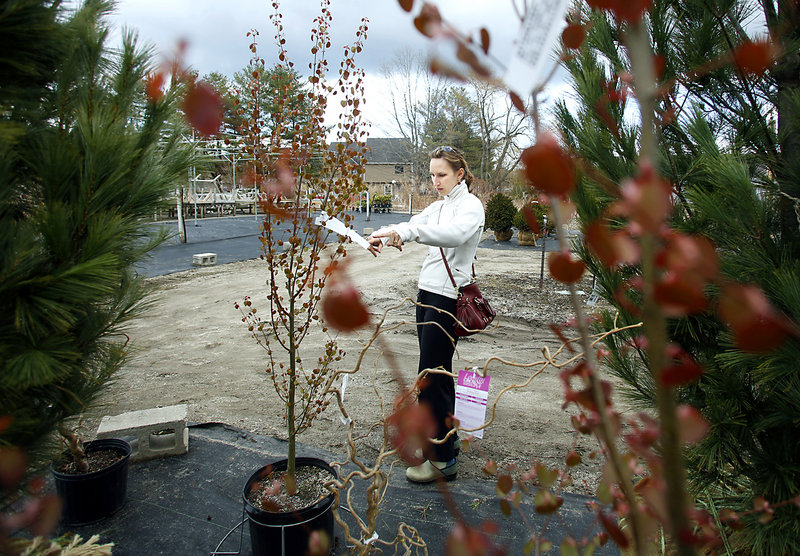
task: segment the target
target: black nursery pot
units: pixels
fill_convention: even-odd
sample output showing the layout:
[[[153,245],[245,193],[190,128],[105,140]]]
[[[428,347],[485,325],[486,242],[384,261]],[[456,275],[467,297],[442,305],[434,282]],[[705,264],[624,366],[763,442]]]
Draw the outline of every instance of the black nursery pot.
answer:
[[[123,455],[121,459],[101,470],[84,474],[67,474],[56,471],[55,464],[50,464],[57,492],[62,501],[62,524],[72,526],[78,526],[93,523],[113,514],[123,506],[126,498],[129,461],[131,447],[128,442],[118,439],[100,439],[85,444],[84,448],[87,453],[100,450],[113,449]]]
[[[284,459],[263,467],[253,473],[246,483],[243,492],[245,508],[248,517],[253,556],[270,555],[291,556],[307,554],[310,534],[315,531],[323,530],[327,535],[333,549],[333,538],[334,522],[332,508],[334,501],[334,494],[329,494],[311,506],[297,511],[276,513],[265,511],[252,505],[247,499],[253,485],[263,478],[268,468],[273,471],[285,470],[288,462]],[[335,471],[324,461],[316,458],[296,457],[297,468],[311,466],[323,469],[335,476]]]

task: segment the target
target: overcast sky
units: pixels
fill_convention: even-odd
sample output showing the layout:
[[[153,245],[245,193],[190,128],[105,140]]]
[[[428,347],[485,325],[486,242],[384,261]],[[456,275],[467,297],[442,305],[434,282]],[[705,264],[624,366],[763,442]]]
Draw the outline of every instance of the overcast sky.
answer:
[[[272,43],[274,30],[268,18],[273,11],[270,0],[118,0],[116,12],[111,19],[115,26],[126,26],[139,31],[141,37],[169,53],[181,38],[189,41],[188,61],[202,73],[214,71],[231,74],[245,66],[250,56],[247,32],[254,28],[260,31],[264,57],[268,60],[276,51]],[[334,53],[341,52],[341,46],[352,41],[362,16],[370,19],[367,45],[360,62],[369,73],[378,73],[381,64],[392,58],[394,52],[406,46],[423,49],[428,43],[413,27],[412,16],[401,10],[397,0],[332,0]],[[509,53],[514,31],[518,28],[511,0],[439,0],[441,13],[464,30],[474,30],[484,26],[490,29],[497,52]],[[284,0],[281,5],[290,54],[298,60],[309,53],[311,21],[319,12],[319,2],[315,0]]]
[[[271,0],[119,0],[112,21],[115,26],[125,26],[137,30],[142,38],[155,44],[162,50],[170,52],[181,38],[189,41],[188,61],[202,73],[218,71],[229,75],[245,66],[250,56],[247,32],[255,28],[261,33],[262,55],[267,59],[276,52],[273,43],[273,29],[268,17],[273,12]],[[361,17],[370,19],[367,45],[360,62],[369,73],[377,73],[383,63],[390,59],[396,51],[406,46],[423,49],[429,42],[414,29],[411,15],[401,10],[397,0],[334,0],[332,4],[334,52],[339,53],[343,44],[352,42]],[[492,33],[497,50],[509,51],[514,30],[518,27],[510,0],[444,0],[439,2],[442,13],[462,29],[469,30],[487,26]],[[312,20],[319,12],[319,2],[315,0],[285,0],[281,5],[288,43],[289,54],[299,60],[309,52]]]
[[[172,55],[181,39],[189,42],[185,61],[202,75],[215,71],[231,76],[246,66],[250,57],[248,31],[256,28],[260,33],[260,53],[269,65],[276,61],[277,50],[274,44],[274,30],[268,16],[273,12],[271,0],[118,0],[116,10],[110,21],[115,30],[115,39],[122,26],[137,31],[141,40],[154,44],[163,56]],[[352,43],[361,18],[366,17],[370,20],[367,40],[358,62],[367,72],[366,91],[367,101],[365,114],[372,122],[371,136],[396,136],[390,122],[386,86],[380,78],[381,66],[391,61],[397,52],[406,47],[419,50],[427,49],[431,43],[413,27],[413,16],[403,11],[396,0],[333,0],[331,10],[333,17],[332,39],[333,43],[329,60],[331,76],[336,75],[343,45]],[[439,0],[438,4],[443,15],[464,31],[477,30],[484,26],[489,29],[492,40],[491,54],[504,62],[510,57],[513,41],[519,26],[511,0]],[[281,5],[289,54],[301,73],[306,70],[311,47],[310,32],[313,20],[319,13],[319,2],[315,0],[284,0]],[[415,9],[422,4],[417,0]]]

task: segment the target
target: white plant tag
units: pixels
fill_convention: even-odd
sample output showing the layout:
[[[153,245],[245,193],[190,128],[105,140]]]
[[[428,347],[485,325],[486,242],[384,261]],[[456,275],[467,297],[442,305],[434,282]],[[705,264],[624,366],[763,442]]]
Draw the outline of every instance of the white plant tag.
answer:
[[[340,235],[351,238],[351,240],[365,249],[369,249],[369,244],[366,239],[357,232],[351,228],[349,228],[342,222],[336,218],[330,217],[323,211],[317,217],[315,221],[316,225],[324,227]]]
[[[524,100],[528,99],[534,89],[541,85],[549,70],[548,65],[553,64],[552,51],[560,33],[565,25],[565,18],[569,5],[569,0],[539,0],[529,3],[528,12],[514,44],[514,53],[508,65],[504,79],[505,83]]]
[[[345,394],[349,380],[349,374],[344,374],[342,378],[342,384],[340,390],[342,402],[344,401]],[[350,417],[345,418],[345,416],[340,414],[340,418],[341,422],[345,425],[349,425],[351,421]]]
[[[490,378],[488,374],[484,377],[474,371],[460,370],[456,389],[455,416],[459,423],[459,427],[463,429],[471,429],[483,426],[485,422]],[[483,428],[470,433],[473,437],[483,438]]]

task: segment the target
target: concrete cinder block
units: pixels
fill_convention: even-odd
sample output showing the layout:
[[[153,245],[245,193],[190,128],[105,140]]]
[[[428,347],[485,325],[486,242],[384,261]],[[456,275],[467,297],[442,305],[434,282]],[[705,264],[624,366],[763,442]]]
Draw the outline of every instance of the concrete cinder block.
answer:
[[[97,438],[121,438],[130,442],[132,448],[131,461],[140,461],[162,457],[188,453],[188,436],[187,419],[188,409],[186,404],[180,404],[171,406],[129,412],[114,416],[104,416],[98,428]]]
[[[370,235],[374,232],[374,228],[370,227],[367,227],[363,228],[363,235],[366,237]]]
[[[210,266],[216,264],[217,253],[201,253],[199,254],[193,254],[193,266]]]

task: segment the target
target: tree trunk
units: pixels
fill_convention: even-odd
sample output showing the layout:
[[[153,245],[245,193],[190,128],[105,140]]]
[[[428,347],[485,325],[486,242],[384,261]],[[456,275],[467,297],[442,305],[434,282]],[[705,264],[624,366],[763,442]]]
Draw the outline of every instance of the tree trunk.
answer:
[[[296,377],[296,358],[297,346],[295,342],[294,331],[294,297],[291,295],[289,306],[289,347],[288,354],[290,358],[289,371],[289,386],[287,415],[288,427],[288,442],[287,465],[285,481],[286,493],[291,496],[297,494],[296,471],[296,436],[295,411]]]
[[[800,117],[793,102],[800,94],[800,54],[794,52],[784,59],[774,73],[778,86],[777,110],[778,116],[778,135],[782,160],[781,173],[777,177],[781,194],[780,205],[781,236],[787,244],[800,233],[800,189],[796,181],[797,173],[792,171],[791,165],[797,167],[800,159]],[[800,255],[796,246],[792,250],[795,256]]]

